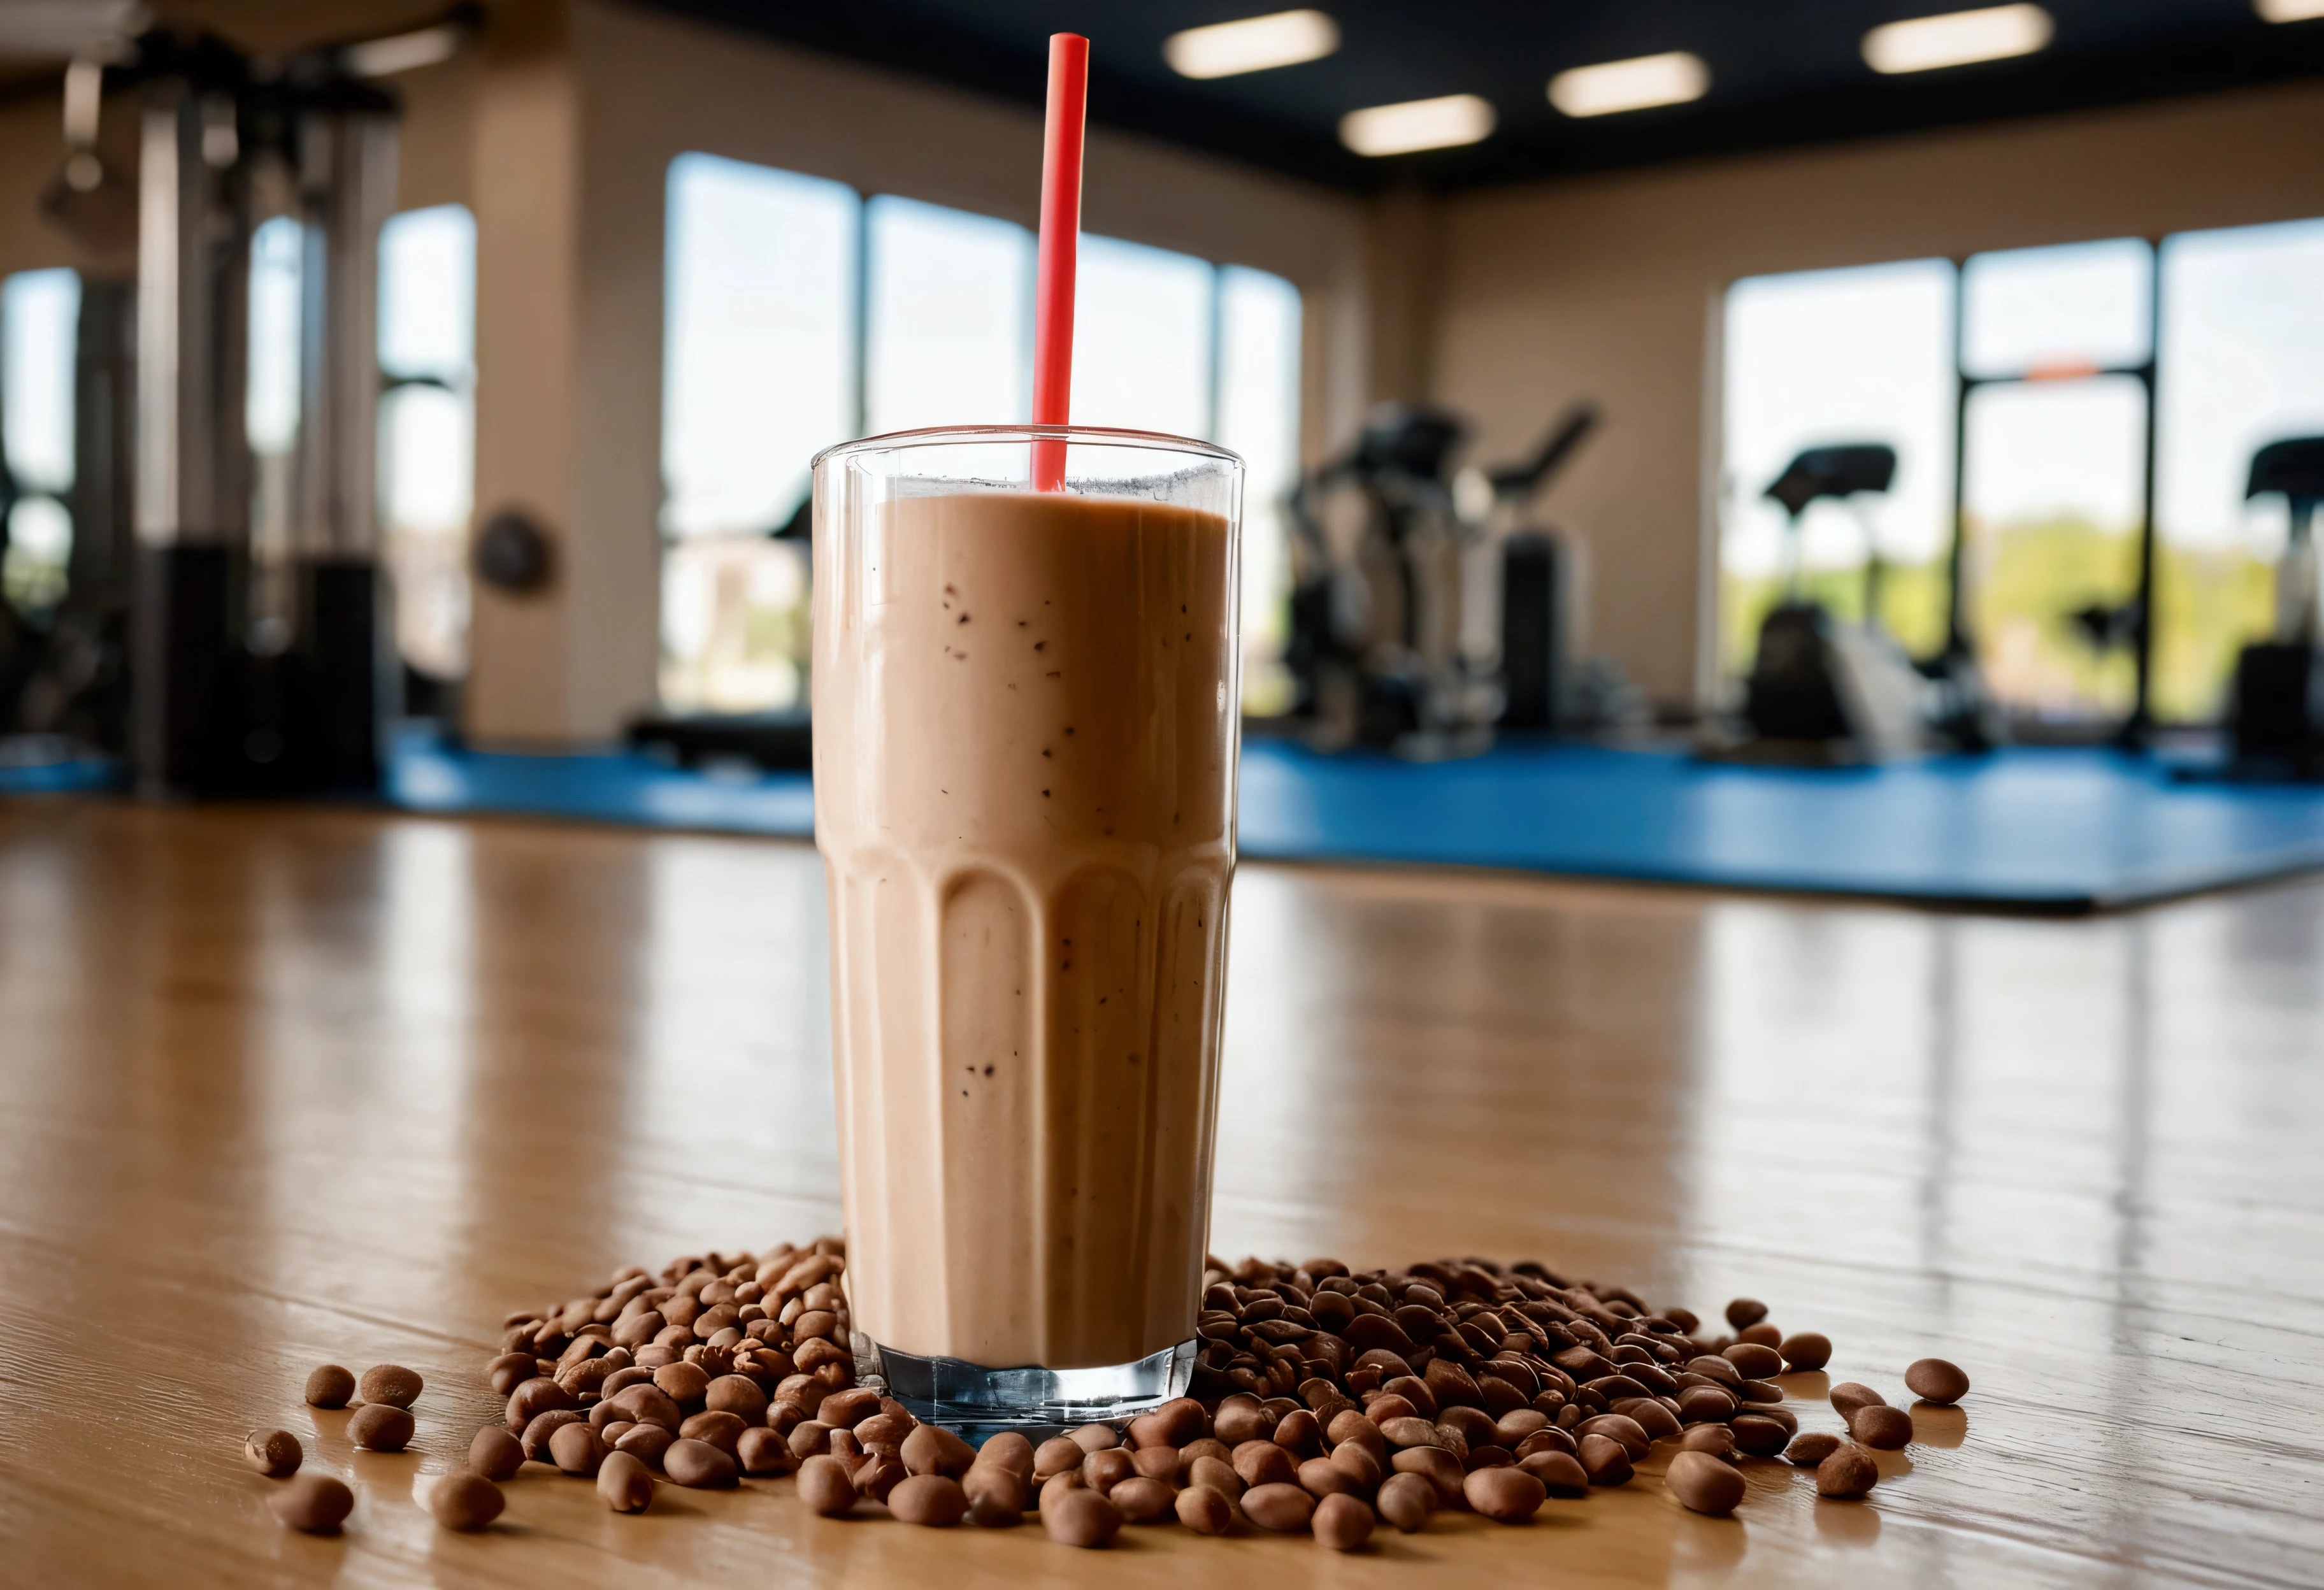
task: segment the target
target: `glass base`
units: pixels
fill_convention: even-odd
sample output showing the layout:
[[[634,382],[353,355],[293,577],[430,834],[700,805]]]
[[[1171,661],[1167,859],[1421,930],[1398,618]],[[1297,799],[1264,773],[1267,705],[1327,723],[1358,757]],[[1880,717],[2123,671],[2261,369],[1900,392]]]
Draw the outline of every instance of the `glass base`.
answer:
[[[917,1356],[881,1346],[861,1331],[851,1336],[858,1383],[896,1399],[918,1420],[954,1430],[976,1444],[1002,1430],[1016,1430],[1035,1441],[1093,1422],[1120,1424],[1187,1392],[1200,1341],[1194,1337],[1139,1360],[1111,1366],[1053,1370],[1033,1365],[997,1370],[947,1357]]]

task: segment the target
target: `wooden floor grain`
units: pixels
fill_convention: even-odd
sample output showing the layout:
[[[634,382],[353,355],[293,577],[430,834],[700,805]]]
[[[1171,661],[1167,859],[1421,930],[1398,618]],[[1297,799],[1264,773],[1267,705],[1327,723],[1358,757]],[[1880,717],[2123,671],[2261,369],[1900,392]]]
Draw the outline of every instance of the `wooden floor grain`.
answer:
[[[505,1310],[572,1293],[621,1264],[809,1236],[836,1225],[819,869],[811,850],[779,843],[318,812],[0,804],[0,1579],[11,1585],[1059,1585],[1183,1582],[1189,1574],[1356,1587],[1479,1584],[2324,1584],[2324,885],[2206,898],[2137,915],[2064,924],[1423,874],[1246,868],[1239,878],[1213,1246],[1228,1255],[1334,1254],[1361,1265],[1453,1252],[1538,1258],[1710,1313],[1743,1291],[1840,1344],[1831,1373],[1902,1395],[1904,1365],[1941,1352],[1977,1381],[1960,1411],[1928,1413],[1869,1503],[1817,1503],[1804,1475],[1763,1462],[1734,1521],[1684,1513],[1648,1473],[1514,1530],[1457,1518],[1349,1559],[1288,1538],[1207,1541],[1175,1530],[1136,1530],[1102,1559],[1040,1537],[807,1517],[781,1483],[717,1496],[667,1489],[648,1517],[611,1516],[587,1486],[529,1469],[487,1537],[439,1532],[416,1500],[497,1409],[472,1380]],[[407,1363],[429,1380],[411,1454],[352,1454],[340,1416],[300,1402],[305,1370],[320,1361]],[[235,1455],[245,1429],[286,1424],[360,1496],[342,1538],[288,1535]],[[1837,1428],[1814,1375],[1789,1383],[1806,1429]]]

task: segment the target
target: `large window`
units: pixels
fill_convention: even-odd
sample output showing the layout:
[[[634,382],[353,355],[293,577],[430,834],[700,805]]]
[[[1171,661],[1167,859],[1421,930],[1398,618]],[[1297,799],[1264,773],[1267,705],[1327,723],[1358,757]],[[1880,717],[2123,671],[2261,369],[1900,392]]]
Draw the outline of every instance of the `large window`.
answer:
[[[804,704],[807,566],[798,540],[779,535],[805,504],[813,453],[853,436],[946,424],[1020,422],[1029,417],[1035,237],[1017,224],[888,195],[865,199],[839,184],[696,153],[673,161],[669,179],[662,698],[678,711],[780,711]],[[1215,438],[1249,460],[1244,613],[1247,700],[1264,708],[1284,694],[1279,662],[1290,571],[1280,509],[1297,471],[1301,313],[1298,291],[1278,277],[1119,240],[1084,236],[1077,286],[1074,413],[1076,421]]]
[[[474,489],[475,228],[465,207],[447,205],[398,214],[382,228],[379,262],[378,357],[385,385],[379,409],[379,484],[383,558],[394,588],[397,644],[404,661],[420,674],[440,681],[458,678],[466,672],[470,589],[466,557]]]
[[[2156,705],[2167,718],[2216,716],[2237,647],[2267,632],[2273,621],[2273,568],[2289,528],[2282,497],[2246,502],[2250,456],[2268,441],[2324,434],[2324,220],[2182,234],[2165,241],[2162,253],[2161,379],[2157,471]]]
[[[1760,618],[1786,590],[1821,601],[1843,618],[1863,618],[1865,591],[1879,590],[1878,620],[1915,657],[1932,657],[1957,633],[1970,643],[1995,696],[2023,727],[2071,733],[2112,728],[2138,706],[2137,628],[2152,615],[2146,710],[2164,722],[2216,720],[2237,648],[2265,632],[2284,510],[2242,501],[2250,455],[2267,441],[2324,432],[2324,221],[2182,234],[2155,245],[2136,238],[1740,280],[1727,299],[1718,655],[1729,677],[1747,672]],[[1812,505],[1792,538],[1782,510],[1761,495],[1791,456],[1807,446],[1840,442],[1885,442],[1899,455],[1895,488],[1883,498]],[[2152,518],[2152,584],[2141,589]]]
[[[1952,538],[1954,272],[1947,261],[1919,261],[1869,268],[1749,279],[1729,294],[1723,410],[1726,417],[1719,651],[1728,675],[1745,673],[1765,611],[1794,584],[1849,619],[1861,619],[1871,558],[1882,559],[1879,618],[1911,650],[1933,651],[1945,635],[1944,556]],[[1797,453],[1812,446],[1877,442],[1895,448],[1899,461],[1893,491],[1880,501],[1847,505],[1824,500],[1810,504],[1794,533],[1783,509],[1763,494]]]
[[[54,607],[64,593],[73,535],[69,501],[75,480],[75,372],[80,293],[78,277],[69,269],[14,273],[0,284],[0,455],[11,490],[0,491],[0,512],[6,513],[5,557],[0,561],[0,593],[22,613],[37,618]]]

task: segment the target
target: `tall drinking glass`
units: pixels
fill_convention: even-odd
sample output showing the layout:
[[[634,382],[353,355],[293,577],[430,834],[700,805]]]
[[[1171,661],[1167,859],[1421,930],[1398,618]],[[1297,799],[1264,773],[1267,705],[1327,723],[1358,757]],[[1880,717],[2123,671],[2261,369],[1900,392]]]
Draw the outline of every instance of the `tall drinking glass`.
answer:
[[[857,1374],[926,1419],[981,1433],[1128,1418],[1186,1389],[1207,1233],[1239,741],[1237,615],[1241,461],[1222,448],[1176,437],[1082,427],[996,427],[902,432],[829,449],[815,462],[813,722],[817,842],[827,865],[834,986],[834,1045]],[[1032,455],[1064,445],[1065,490],[1031,490]]]

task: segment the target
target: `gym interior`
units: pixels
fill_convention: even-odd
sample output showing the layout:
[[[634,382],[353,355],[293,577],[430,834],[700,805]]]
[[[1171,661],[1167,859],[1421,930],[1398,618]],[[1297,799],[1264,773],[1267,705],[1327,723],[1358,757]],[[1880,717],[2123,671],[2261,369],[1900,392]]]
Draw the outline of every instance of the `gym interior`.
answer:
[[[51,0],[0,8],[0,1070],[25,1107],[0,1134],[20,1276],[79,1250],[169,1286],[175,1242],[221,1264],[319,1264],[361,1330],[444,1335],[616,1250],[835,1229],[828,979],[812,774],[814,457],[860,436],[1031,418],[1048,36],[1091,41],[1071,419],[1208,441],[1240,458],[1239,857],[1213,1241],[1221,1253],[1427,1245],[1460,1199],[1506,1186],[1514,1202],[1457,1240],[1712,1291],[1756,1273],[1875,1341],[1948,1340],[2017,1383],[1870,1527],[1802,1503],[1729,1542],[1637,1513],[1572,1549],[1609,1579],[2297,1583],[2314,1571],[2324,1337],[2314,1261],[2324,970],[2324,2],[2042,0],[1940,13],[1921,0],[1451,6],[1385,0],[1257,15],[1222,0]],[[220,1576],[264,1544],[175,1491],[89,1534],[0,1517],[60,1583],[136,1580],[127,1553],[190,1528]],[[2307,1381],[2262,1419],[2278,1475],[2235,1500],[2218,1464],[2152,1445],[2164,1399],[2227,1401],[2289,1365]],[[1331,1145],[1369,1153],[1410,1129],[1444,1168],[1425,1198],[1335,1183]],[[350,1536],[378,1573],[463,1584],[493,1569]],[[1976,1458],[1987,1418],[2088,1503]],[[801,1568],[907,1571],[860,1544],[784,1538]],[[572,1572],[613,1579],[641,1548],[574,1536]],[[236,1304],[287,1342],[305,1328],[261,1282]],[[568,1147],[592,1156],[567,1205],[538,1190]],[[498,1163],[492,1118],[531,1101]],[[115,1505],[56,1481],[74,1517]]]

